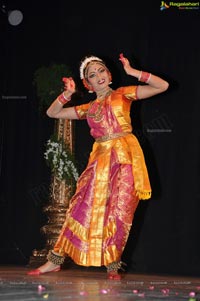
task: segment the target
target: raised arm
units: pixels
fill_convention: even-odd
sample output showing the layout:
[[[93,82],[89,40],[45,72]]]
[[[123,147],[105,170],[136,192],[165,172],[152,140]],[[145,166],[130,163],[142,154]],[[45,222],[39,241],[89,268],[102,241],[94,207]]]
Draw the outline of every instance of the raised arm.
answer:
[[[63,78],[65,89],[63,93],[56,98],[47,110],[47,115],[52,118],[63,119],[78,119],[78,117],[75,111],[74,107],[63,108],[63,105],[71,100],[71,97],[72,95],[75,91],[75,84],[74,80],[70,77],[71,78]]]
[[[143,99],[148,98],[155,95],[163,92],[167,90],[169,86],[168,82],[157,76],[147,72],[141,71],[131,67],[131,66],[128,59],[123,56],[123,54],[120,54],[120,58],[119,59],[122,63],[125,71],[127,74],[132,76],[138,78],[139,81],[144,82],[147,84],[145,85],[138,85],[137,94],[138,99]]]

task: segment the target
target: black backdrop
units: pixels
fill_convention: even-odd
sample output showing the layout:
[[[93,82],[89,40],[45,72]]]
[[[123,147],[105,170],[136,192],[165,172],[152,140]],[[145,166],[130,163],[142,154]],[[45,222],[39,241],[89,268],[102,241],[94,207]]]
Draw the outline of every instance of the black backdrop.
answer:
[[[46,217],[41,210],[48,201],[49,195],[50,173],[43,156],[45,143],[53,131],[54,121],[38,111],[38,100],[33,85],[33,73],[37,68],[54,62],[67,64],[78,79],[78,66],[82,57],[91,53],[106,58],[113,70],[113,87],[137,82],[133,79],[126,76],[118,59],[120,51],[124,53],[136,67],[159,75],[170,82],[169,90],[164,94],[133,104],[132,113],[134,131],[140,141],[145,154],[153,190],[151,201],[142,201],[138,207],[129,239],[124,254],[124,259],[132,271],[150,273],[162,273],[200,275],[200,228],[199,224],[200,194],[200,148],[199,125],[200,91],[199,93],[200,73],[199,10],[179,10],[174,7],[161,11],[159,2],[146,6],[141,3],[140,7],[135,4],[130,8],[121,7],[121,12],[103,14],[103,9],[79,16],[77,11],[70,16],[70,10],[66,1],[57,1],[57,3],[31,3],[23,1],[8,1],[7,6],[20,8],[24,16],[23,22],[17,26],[8,25],[6,16],[1,14],[1,72],[2,78],[0,150],[0,242],[0,264],[27,264],[33,249],[41,249],[45,244],[39,229],[46,223]],[[93,142],[85,121],[75,121],[75,154],[81,172],[84,167]]]

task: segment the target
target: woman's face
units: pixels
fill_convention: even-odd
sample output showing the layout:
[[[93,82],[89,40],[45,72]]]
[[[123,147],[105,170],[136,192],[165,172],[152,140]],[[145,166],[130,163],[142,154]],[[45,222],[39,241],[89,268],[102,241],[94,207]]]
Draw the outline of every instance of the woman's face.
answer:
[[[108,69],[103,65],[97,62],[93,62],[95,63],[91,63],[88,67],[87,74],[87,80],[89,84],[90,85],[92,86],[94,91],[96,92],[100,91],[108,86],[110,82],[110,78]]]

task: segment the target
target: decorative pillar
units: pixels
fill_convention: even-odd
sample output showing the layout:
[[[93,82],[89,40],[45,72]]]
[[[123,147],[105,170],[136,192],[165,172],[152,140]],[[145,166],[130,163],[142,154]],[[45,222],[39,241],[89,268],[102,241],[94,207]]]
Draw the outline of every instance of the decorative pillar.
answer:
[[[52,249],[59,235],[61,229],[66,217],[66,211],[69,205],[69,202],[73,192],[73,185],[66,184],[64,180],[60,181],[56,176],[52,175],[50,190],[50,201],[48,205],[44,207],[43,211],[44,211],[48,218],[47,224],[42,227],[41,231],[46,237],[46,241],[44,249],[40,250],[33,250],[33,252],[29,262],[29,266],[37,266],[46,262],[46,257],[49,250]],[[55,121],[55,131],[59,139],[61,138],[69,147],[73,154],[74,148],[74,121],[70,120],[59,119]]]

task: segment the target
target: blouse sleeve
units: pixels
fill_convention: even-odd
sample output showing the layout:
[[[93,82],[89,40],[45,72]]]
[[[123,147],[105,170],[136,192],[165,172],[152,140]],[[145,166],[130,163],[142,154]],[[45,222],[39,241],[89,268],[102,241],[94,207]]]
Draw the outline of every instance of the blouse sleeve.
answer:
[[[86,119],[87,114],[89,106],[90,106],[90,101],[89,103],[76,106],[75,105],[75,110],[77,115],[79,119]]]
[[[137,90],[138,86],[136,85],[134,86],[127,86],[118,88],[118,92],[122,93],[124,97],[128,99],[129,100],[133,101],[138,99],[137,94]]]

